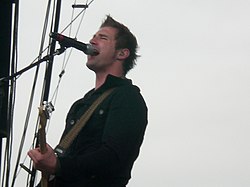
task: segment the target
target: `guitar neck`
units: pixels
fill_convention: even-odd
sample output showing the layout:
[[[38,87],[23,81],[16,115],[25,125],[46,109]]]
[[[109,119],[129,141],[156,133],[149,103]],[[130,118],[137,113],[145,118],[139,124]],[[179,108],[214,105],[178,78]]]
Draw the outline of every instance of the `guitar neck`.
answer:
[[[42,154],[43,154],[47,151],[46,144],[46,136],[45,127],[41,127],[39,130],[38,134],[39,146]]]
[[[39,113],[40,119],[39,123],[40,121],[38,132],[38,139],[41,152],[43,154],[47,151],[46,144],[46,125],[47,119],[44,111],[42,107],[39,107]]]
[[[40,115],[38,134],[38,141],[41,153],[43,154],[46,153],[47,149],[46,144],[46,127],[47,117],[45,113],[45,112],[42,107],[39,107],[39,117]],[[42,172],[41,185],[41,187],[48,187],[48,174],[44,172]]]

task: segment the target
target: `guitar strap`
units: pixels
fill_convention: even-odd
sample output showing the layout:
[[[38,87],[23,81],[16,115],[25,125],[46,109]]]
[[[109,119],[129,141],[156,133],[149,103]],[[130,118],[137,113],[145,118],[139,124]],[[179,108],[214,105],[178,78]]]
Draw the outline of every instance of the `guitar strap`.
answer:
[[[64,154],[73,141],[79,133],[83,127],[84,127],[91,116],[100,103],[109,95],[110,95],[115,88],[111,88],[111,89],[106,90],[103,94],[96,99],[89,108],[81,117],[74,126],[64,137],[56,147],[55,150],[56,153],[60,155],[64,155]]]

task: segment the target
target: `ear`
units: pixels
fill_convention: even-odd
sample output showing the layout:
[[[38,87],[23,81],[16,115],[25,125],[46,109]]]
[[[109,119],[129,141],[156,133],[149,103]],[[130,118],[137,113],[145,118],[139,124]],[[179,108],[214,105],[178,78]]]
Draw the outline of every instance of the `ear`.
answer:
[[[122,61],[126,59],[130,54],[130,53],[129,49],[125,48],[123,49],[119,49],[117,53],[117,58],[116,56],[117,60],[118,60]]]

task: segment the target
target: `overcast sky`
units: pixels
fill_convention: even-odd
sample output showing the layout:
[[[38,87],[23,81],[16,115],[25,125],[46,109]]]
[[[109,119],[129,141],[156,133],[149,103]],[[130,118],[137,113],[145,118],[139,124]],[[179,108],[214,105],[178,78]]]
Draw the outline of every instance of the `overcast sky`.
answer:
[[[134,70],[129,73],[127,77],[140,87],[149,109],[149,122],[140,156],[135,164],[132,177],[128,187],[250,187],[250,181],[250,55],[250,0],[156,0],[152,1],[138,0],[134,1],[104,0],[100,1],[96,0],[90,6],[86,12],[77,35],[77,39],[86,43],[98,29],[105,15],[109,14],[119,21],[128,26],[137,37],[140,48],[139,52],[141,56]],[[47,137],[49,142],[53,147],[57,144],[64,126],[65,116],[71,104],[88,90],[94,87],[94,73],[85,68],[86,55],[79,51],[73,49],[60,85],[55,106],[56,109],[52,116]],[[19,37],[19,55],[18,70],[30,64],[38,54],[47,2],[40,0],[20,0]],[[24,122],[31,88],[33,81],[34,70],[30,70],[18,79],[17,95],[14,126],[15,140],[14,153],[17,151]],[[25,156],[31,145],[40,97],[41,80],[37,88],[28,135],[25,142],[25,149],[22,155],[22,161],[28,162]],[[67,26],[71,18],[73,2],[63,0],[59,33]],[[58,77],[63,63],[64,55],[55,57],[51,91],[51,98],[58,82]],[[16,186],[21,187],[25,186],[26,171],[21,171],[18,177]],[[75,37],[79,23],[79,19],[73,25],[71,37]],[[68,29],[62,34],[69,35]],[[43,77],[43,69],[38,76]],[[67,50],[67,57],[71,50]],[[83,0],[76,3],[85,3]]]

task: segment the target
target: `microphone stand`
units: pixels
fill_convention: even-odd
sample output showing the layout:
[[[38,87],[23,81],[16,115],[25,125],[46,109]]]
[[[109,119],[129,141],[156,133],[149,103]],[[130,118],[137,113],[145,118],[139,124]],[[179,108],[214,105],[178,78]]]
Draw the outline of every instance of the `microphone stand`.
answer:
[[[47,63],[49,65],[47,66],[44,78],[45,78],[44,91],[42,94],[42,101],[47,101],[49,96],[50,86],[50,82],[52,73],[53,63],[53,56],[54,58],[53,52],[55,51],[56,41],[52,41],[49,51],[51,58],[50,57]],[[54,23],[53,26],[53,32],[58,32],[59,26],[60,15],[61,9],[61,4],[62,0],[57,0],[56,3],[56,9],[54,17],[52,22]],[[29,186],[30,187],[34,187],[36,173],[36,169],[33,167],[30,175]],[[63,52],[66,48],[62,46],[61,47],[61,52],[59,49],[59,54]],[[35,146],[38,147],[39,143],[38,139],[36,139],[36,141]]]
[[[55,57],[54,56],[62,54],[66,49],[66,48],[61,46],[61,48],[56,50],[57,51],[52,52],[48,55],[47,55],[40,59],[28,66],[13,74],[12,75],[0,78],[0,91],[2,91],[2,87],[4,87],[4,85],[8,84],[9,81],[15,78],[25,72],[36,66],[37,66],[46,61],[47,63],[51,63],[51,65],[53,61],[51,60]],[[21,164],[19,165],[30,174],[31,174],[31,178],[33,179],[31,182],[32,185],[34,185],[34,177],[35,171],[33,168],[32,172],[26,167]],[[0,143],[2,143],[1,141]]]
[[[12,79],[13,78],[18,76],[32,68],[36,66],[37,66],[43,62],[48,61],[52,59],[53,59],[54,56],[62,54],[62,53],[67,49],[63,47],[59,49],[58,49],[53,53],[45,56],[41,59],[39,59],[39,60],[24,68],[13,74],[9,76],[0,78],[0,87],[4,81],[7,81]]]

